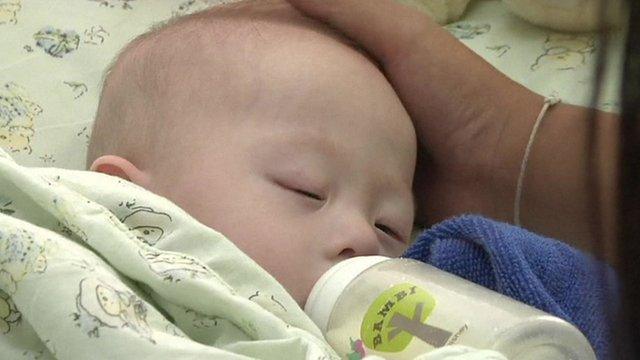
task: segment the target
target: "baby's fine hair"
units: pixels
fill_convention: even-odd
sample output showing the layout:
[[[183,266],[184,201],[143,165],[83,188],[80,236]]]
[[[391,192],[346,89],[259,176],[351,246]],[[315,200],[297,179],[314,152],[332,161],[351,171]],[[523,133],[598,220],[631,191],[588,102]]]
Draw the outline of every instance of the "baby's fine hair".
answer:
[[[164,164],[165,169],[173,169],[179,161],[172,151],[174,146],[182,146],[181,142],[192,137],[194,130],[188,119],[167,114],[167,109],[173,109],[190,100],[189,92],[197,91],[188,85],[202,80],[199,76],[196,56],[204,53],[217,62],[237,60],[225,57],[231,48],[241,46],[250,50],[262,46],[265,41],[261,36],[261,23],[281,23],[313,28],[314,32],[327,33],[353,47],[352,43],[317,21],[304,17],[283,0],[249,0],[214,7],[185,16],[173,18],[154,25],[146,32],[136,37],[121,50],[107,68],[103,77],[101,94],[86,158],[86,169],[101,155],[116,155],[126,159],[143,171],[160,162],[175,161],[175,164]],[[224,87],[213,85],[206,90],[212,93],[225,91]],[[251,58],[243,58],[243,62],[252,62]],[[223,65],[219,72],[226,71]],[[188,105],[198,107],[198,103]],[[288,41],[284,38],[278,41]]]

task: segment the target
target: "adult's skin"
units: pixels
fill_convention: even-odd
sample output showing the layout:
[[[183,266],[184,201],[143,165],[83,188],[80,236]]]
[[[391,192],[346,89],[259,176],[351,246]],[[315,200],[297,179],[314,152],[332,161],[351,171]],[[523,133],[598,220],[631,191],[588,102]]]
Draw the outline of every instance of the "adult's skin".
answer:
[[[420,163],[417,173],[415,189],[418,200],[418,220],[428,225],[457,214],[477,213],[502,221],[511,222],[517,180],[525,148],[535,121],[543,105],[544,98],[506,77],[452,36],[425,14],[391,0],[287,0],[303,13],[328,23],[351,38],[369,52],[379,63],[413,119],[420,142]],[[559,239],[584,250],[593,252],[596,241],[602,244],[608,260],[614,259],[613,247],[615,236],[615,209],[619,118],[615,114],[596,112],[595,141],[597,172],[591,167],[588,154],[590,109],[566,104],[559,104],[549,110],[535,140],[525,178],[521,214],[522,225],[539,233]],[[592,202],[590,177],[600,183],[598,203]],[[601,223],[601,235],[594,231],[594,220]],[[593,220],[594,206],[600,207],[599,218]]]

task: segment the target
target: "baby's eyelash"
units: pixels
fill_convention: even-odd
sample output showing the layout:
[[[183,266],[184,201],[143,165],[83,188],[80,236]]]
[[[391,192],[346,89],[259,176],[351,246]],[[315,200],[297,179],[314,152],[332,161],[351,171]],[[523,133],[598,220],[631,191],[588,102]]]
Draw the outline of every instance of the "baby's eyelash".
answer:
[[[308,197],[315,200],[321,201],[325,200],[321,196],[314,193],[299,189],[292,188],[291,190],[296,192],[301,195]]]
[[[279,186],[287,190],[317,201],[325,201],[324,197],[314,192],[304,190],[295,186],[290,185],[284,182],[275,180],[277,181],[274,182]]]
[[[404,242],[403,238],[395,231],[391,228],[390,227],[383,224],[375,224],[375,225],[378,229],[382,231],[388,235],[394,238]]]

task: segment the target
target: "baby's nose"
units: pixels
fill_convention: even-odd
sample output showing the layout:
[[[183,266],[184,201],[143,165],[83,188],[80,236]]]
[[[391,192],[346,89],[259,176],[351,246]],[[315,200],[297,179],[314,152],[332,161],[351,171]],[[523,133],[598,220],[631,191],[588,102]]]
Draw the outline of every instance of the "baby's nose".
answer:
[[[338,256],[342,259],[344,259],[356,256],[378,255],[380,251],[380,246],[374,226],[363,220],[353,220],[349,221],[345,221],[343,225],[336,235],[338,238]]]

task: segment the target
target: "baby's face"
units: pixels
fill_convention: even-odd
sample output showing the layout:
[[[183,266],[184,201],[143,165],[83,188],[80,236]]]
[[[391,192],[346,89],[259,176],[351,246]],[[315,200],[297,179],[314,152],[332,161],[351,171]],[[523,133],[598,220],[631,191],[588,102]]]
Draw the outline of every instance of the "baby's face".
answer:
[[[197,133],[181,141],[198,143],[186,156],[183,173],[178,175],[178,180],[164,186],[163,193],[201,222],[221,232],[285,286],[299,304],[303,305],[315,281],[334,264],[353,256],[374,255],[399,256],[407,247],[412,227],[414,207],[411,193],[417,145],[411,121],[393,90],[379,70],[361,54],[343,44],[312,36],[311,40],[286,42],[274,47],[240,74],[234,73],[239,82],[250,84],[233,96],[236,112],[227,119],[209,119],[217,123],[208,134]],[[181,108],[185,124],[201,121],[203,113],[215,118],[219,112],[215,100],[196,110],[196,106]],[[202,80],[216,69],[203,69]]]

